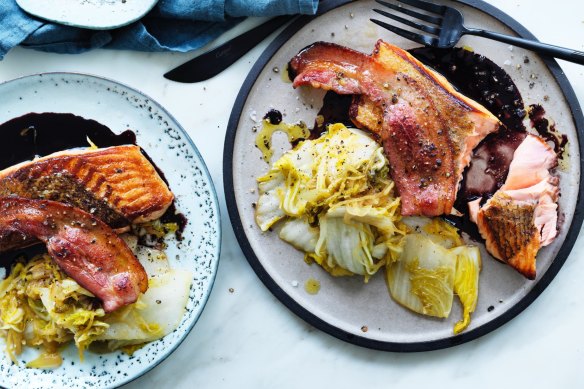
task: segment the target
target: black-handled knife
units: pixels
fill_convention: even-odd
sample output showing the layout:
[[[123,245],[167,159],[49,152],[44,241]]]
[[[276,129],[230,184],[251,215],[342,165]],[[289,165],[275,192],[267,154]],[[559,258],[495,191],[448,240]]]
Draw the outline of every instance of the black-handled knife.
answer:
[[[171,70],[163,76],[170,80],[185,83],[193,83],[207,80],[223,71],[263,40],[271,33],[279,28],[289,21],[298,16],[295,15],[287,15],[274,18],[215,48],[202,54]]]

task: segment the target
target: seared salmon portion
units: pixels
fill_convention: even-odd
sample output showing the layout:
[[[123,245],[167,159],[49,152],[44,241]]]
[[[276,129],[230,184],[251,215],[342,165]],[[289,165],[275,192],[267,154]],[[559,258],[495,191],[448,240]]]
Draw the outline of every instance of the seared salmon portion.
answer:
[[[551,175],[550,170],[557,166],[557,157],[553,149],[537,136],[529,134],[515,151],[505,184],[480,208],[480,199],[469,204],[471,218],[477,225],[482,237],[486,240],[486,248],[496,258],[510,265],[530,280],[536,277],[536,256],[540,248],[551,243],[557,235],[557,202],[559,195],[558,178]]]
[[[436,216],[451,213],[457,190],[465,167],[469,164],[472,151],[485,136],[499,129],[499,120],[479,104],[455,91],[444,77],[427,68],[404,50],[379,40],[372,55],[367,55],[348,48],[329,43],[319,42],[307,47],[292,58],[289,64],[289,71],[293,78],[293,86],[309,85],[343,94],[360,95],[349,112],[355,123],[377,133],[383,142],[385,153],[390,163],[391,174],[401,199],[401,215],[415,215]]]
[[[90,213],[114,228],[121,228],[133,223],[153,220],[161,216],[173,202],[173,195],[154,167],[142,153],[139,146],[131,145],[124,145],[98,149],[67,150],[15,165],[0,172],[0,197],[13,195],[34,199],[43,199],[64,202]]]
[[[48,252],[60,268],[80,285],[89,291],[102,301],[104,310],[110,312],[136,301],[140,293],[144,293],[148,287],[148,279],[145,270],[124,241],[106,224],[92,215],[75,207],[58,202],[46,200],[35,200],[16,197],[0,197],[0,252],[11,250],[17,241],[41,241],[46,245]]]

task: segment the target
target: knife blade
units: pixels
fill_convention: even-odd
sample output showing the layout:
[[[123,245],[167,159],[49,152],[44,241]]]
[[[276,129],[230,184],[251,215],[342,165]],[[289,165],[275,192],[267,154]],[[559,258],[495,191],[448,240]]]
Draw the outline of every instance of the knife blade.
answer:
[[[204,81],[209,79],[226,69],[263,40],[270,34],[288,22],[297,17],[297,15],[286,15],[273,18],[219,46],[202,54],[167,72],[164,77],[170,80],[185,83],[192,83]]]

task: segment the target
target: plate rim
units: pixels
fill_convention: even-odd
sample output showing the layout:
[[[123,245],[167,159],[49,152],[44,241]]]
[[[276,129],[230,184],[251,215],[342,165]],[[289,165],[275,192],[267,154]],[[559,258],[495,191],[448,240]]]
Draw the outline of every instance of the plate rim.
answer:
[[[425,341],[405,342],[382,341],[368,338],[347,332],[325,321],[298,303],[281,288],[267,272],[257,257],[248,240],[240,217],[234,190],[233,170],[233,154],[238,125],[248,96],[258,76],[276,52],[296,33],[306,24],[323,14],[351,2],[351,0],[330,0],[321,4],[316,15],[310,16],[302,16],[294,21],[272,41],[261,54],[244,81],[235,101],[228,123],[224,145],[223,176],[226,203],[232,226],[241,248],[248,262],[256,274],[272,294],[293,313],[309,324],[336,338],[358,346],[382,351],[401,352],[417,352],[444,349],[468,342],[492,332],[517,316],[536,300],[556,276],[568,257],[578,237],[584,218],[582,204],[584,160],[580,158],[580,169],[581,173],[575,210],[572,222],[560,249],[546,272],[537,282],[530,291],[500,316],[466,332],[445,338]],[[584,155],[584,144],[580,141],[584,136],[584,116],[572,86],[555,59],[541,55],[543,61],[560,87],[570,109],[571,118],[574,122],[580,155]],[[454,0],[458,3],[469,6],[487,14],[508,27],[520,37],[538,41],[536,37],[512,17],[492,5],[480,0]]]
[[[92,30],[107,30],[126,26],[138,20],[150,12],[160,0],[147,0],[151,2],[141,12],[130,14],[130,17],[114,23],[110,22],[95,23],[91,24],[75,21],[75,18],[72,20],[66,16],[63,18],[52,16],[45,16],[42,11],[40,12],[33,7],[31,8],[28,0],[15,0],[18,6],[24,11],[29,14],[49,22],[68,26],[84,28]]]
[[[178,349],[190,334],[201,316],[208,302],[215,283],[221,256],[222,229],[221,212],[216,189],[211,175],[203,158],[194,142],[183,127],[170,112],[155,99],[136,88],[110,78],[92,74],[80,72],[72,72],[56,71],[54,72],[42,72],[25,75],[12,79],[0,82],[0,88],[9,84],[36,78],[41,79],[45,76],[83,77],[100,81],[104,81],[112,85],[116,85],[124,88],[143,97],[155,105],[174,122],[178,131],[183,135],[185,140],[190,146],[201,163],[201,171],[208,180],[210,187],[211,198],[213,201],[216,218],[217,231],[216,258],[213,265],[211,278],[209,286],[200,303],[200,309],[198,314],[193,321],[184,332],[184,334],[172,348],[165,349],[162,353],[162,357],[154,363],[134,376],[109,385],[99,386],[91,386],[97,388],[115,388],[126,385],[147,374],[164,361]],[[0,388],[8,382],[0,382]]]

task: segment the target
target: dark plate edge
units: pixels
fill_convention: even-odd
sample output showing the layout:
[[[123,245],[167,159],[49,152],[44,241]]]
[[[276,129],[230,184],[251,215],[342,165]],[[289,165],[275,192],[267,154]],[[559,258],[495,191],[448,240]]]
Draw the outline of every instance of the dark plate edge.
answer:
[[[240,117],[248,95],[260,73],[278,49],[294,34],[302,27],[319,15],[351,2],[350,0],[329,0],[320,4],[317,16],[303,16],[296,20],[274,39],[261,55],[246,78],[235,101],[228,123],[224,147],[223,172],[226,203],[233,229],[242,250],[252,268],[263,283],[287,308],[311,325],[339,339],[358,346],[384,351],[403,352],[412,352],[436,350],[450,347],[471,341],[495,330],[515,317],[530,305],[545,289],[555,277],[565,262],[578,236],[584,217],[581,194],[584,189],[584,180],[580,179],[578,197],[572,223],[564,241],[556,257],[546,272],[537,282],[530,292],[503,314],[488,322],[467,332],[448,338],[430,341],[406,343],[380,341],[362,337],[345,331],[326,322],[300,305],[279,287],[259,262],[247,239],[239,214],[235,197],[233,182],[233,154],[235,138]],[[584,147],[580,139],[584,131],[584,117],[578,101],[571,85],[556,61],[542,56],[543,60],[562,90],[571,111],[576,129],[580,153],[580,164],[581,176],[584,166]],[[528,39],[537,40],[525,27],[497,8],[480,0],[457,0],[458,2],[478,9],[488,14],[504,24],[520,36]]]
[[[202,171],[209,181],[211,194],[214,201],[217,218],[217,235],[218,239],[217,250],[217,259],[213,271],[213,276],[207,292],[204,297],[204,301],[200,305],[201,309],[199,315],[194,319],[192,324],[187,328],[183,337],[176,343],[175,347],[168,349],[162,357],[152,365],[148,367],[137,375],[112,385],[102,386],[106,389],[113,388],[117,388],[130,383],[147,374],[164,361],[177,350],[189,335],[200,318],[208,301],[216,279],[221,251],[222,234],[220,208],[214,182],[203,158],[195,144],[186,131],[171,113],[153,98],[141,91],[124,83],[105,77],[91,74],[76,72],[57,72],[35,73],[0,82],[0,86],[13,82],[33,77],[54,76],[64,75],[65,76],[78,76],[91,78],[108,82],[125,88],[144,97],[157,106],[176,124],[178,129],[192,148],[202,164]],[[98,388],[100,386],[92,386]]]

